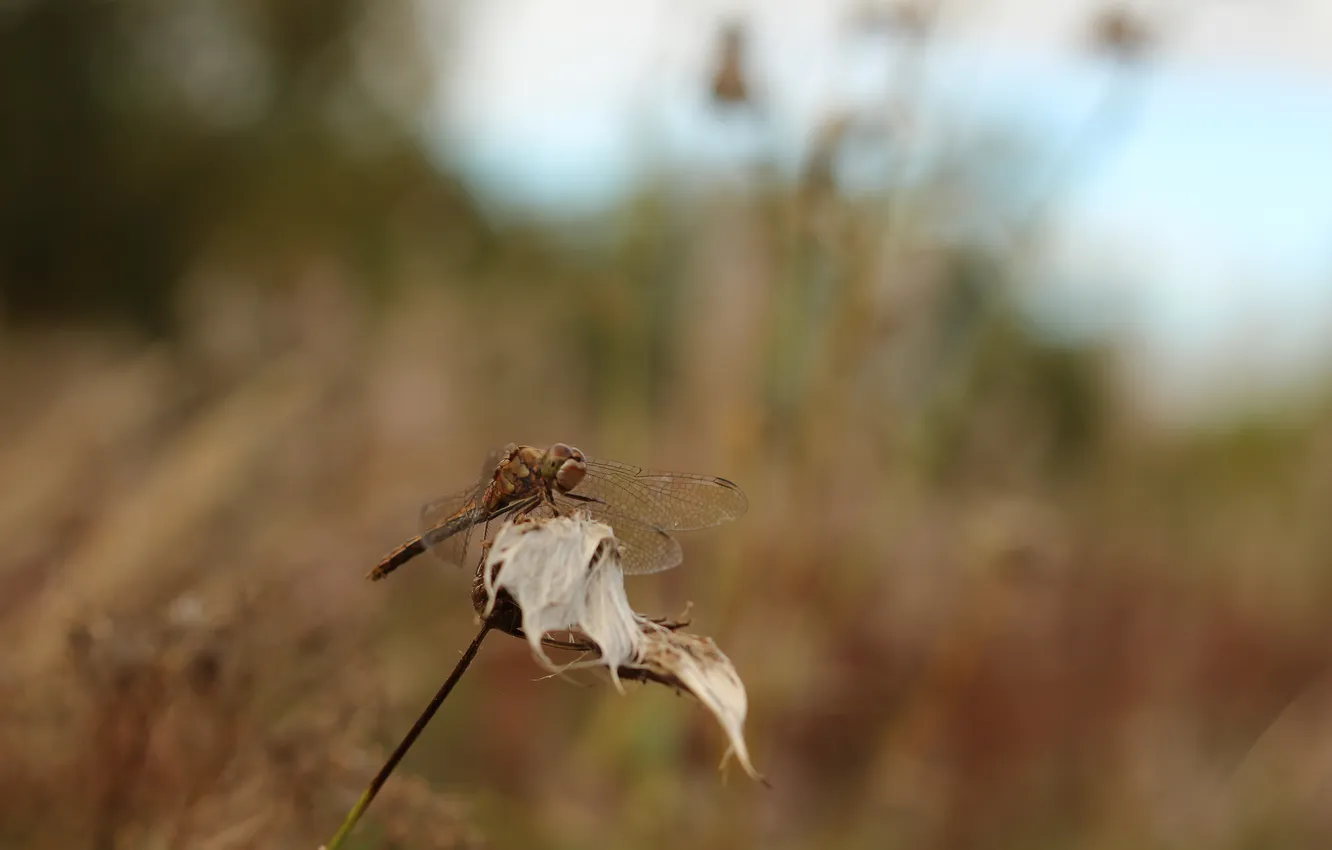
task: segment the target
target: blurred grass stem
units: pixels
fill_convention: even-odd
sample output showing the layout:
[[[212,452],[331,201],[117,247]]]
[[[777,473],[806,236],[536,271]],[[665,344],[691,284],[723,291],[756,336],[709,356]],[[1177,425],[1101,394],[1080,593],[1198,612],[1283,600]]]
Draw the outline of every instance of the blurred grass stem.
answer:
[[[325,850],[337,850],[353,829],[392,773],[438,710],[474,659],[481,644],[493,625],[492,618],[484,620],[478,633],[460,659],[452,672],[379,771],[350,812],[337,832],[325,847]]]

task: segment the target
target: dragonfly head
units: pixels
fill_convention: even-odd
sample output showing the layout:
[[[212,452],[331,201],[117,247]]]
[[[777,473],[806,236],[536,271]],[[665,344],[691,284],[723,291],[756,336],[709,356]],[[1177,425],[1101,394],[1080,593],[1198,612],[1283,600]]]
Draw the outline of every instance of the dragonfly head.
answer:
[[[548,481],[552,481],[561,492],[568,492],[576,488],[583,479],[586,471],[584,454],[578,449],[562,443],[556,443],[549,448],[541,462],[540,475]]]

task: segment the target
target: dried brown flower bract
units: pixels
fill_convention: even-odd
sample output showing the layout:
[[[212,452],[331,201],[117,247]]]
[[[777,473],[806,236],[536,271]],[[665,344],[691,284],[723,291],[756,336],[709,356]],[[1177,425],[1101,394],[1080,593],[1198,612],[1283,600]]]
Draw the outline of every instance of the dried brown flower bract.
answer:
[[[752,97],[748,83],[745,66],[746,58],[746,30],[740,22],[733,22],[723,27],[719,35],[718,58],[712,81],[712,97],[716,103],[730,106],[748,104]]]
[[[722,765],[733,755],[751,778],[765,782],[752,763],[742,734],[748,697],[734,666],[710,638],[679,631],[675,623],[652,620],[634,611],[627,600],[620,563],[621,546],[610,526],[577,516],[507,524],[498,534],[479,575],[476,597],[483,617],[516,617],[518,628],[505,630],[526,638],[538,663],[554,673],[588,666],[605,667],[620,690],[622,678],[655,681],[690,693],[712,712],[728,737],[729,747]],[[547,646],[585,651],[595,656],[563,664],[555,664],[544,651]],[[550,632],[568,632],[574,636],[571,641],[551,641]]]
[[[1142,57],[1152,46],[1154,39],[1154,32],[1147,21],[1122,4],[1104,8],[1092,21],[1090,39],[1094,49],[1117,59],[1130,60]]]

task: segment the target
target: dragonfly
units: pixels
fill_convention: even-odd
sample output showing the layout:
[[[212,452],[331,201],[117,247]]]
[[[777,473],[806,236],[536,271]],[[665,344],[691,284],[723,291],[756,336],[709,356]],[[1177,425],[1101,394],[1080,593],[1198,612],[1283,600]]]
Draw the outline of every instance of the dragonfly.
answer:
[[[420,511],[420,533],[385,556],[366,576],[379,581],[427,550],[463,566],[470,543],[480,529],[483,540],[488,536],[490,524],[502,518],[520,519],[539,514],[568,515],[580,510],[611,527],[622,546],[622,566],[625,574],[640,575],[661,572],[681,564],[683,553],[673,533],[712,527],[741,517],[749,507],[746,495],[736,484],[724,478],[690,473],[653,471],[619,462],[587,457],[578,449],[561,442],[544,448],[510,443],[475,483],[462,491],[427,503]]]

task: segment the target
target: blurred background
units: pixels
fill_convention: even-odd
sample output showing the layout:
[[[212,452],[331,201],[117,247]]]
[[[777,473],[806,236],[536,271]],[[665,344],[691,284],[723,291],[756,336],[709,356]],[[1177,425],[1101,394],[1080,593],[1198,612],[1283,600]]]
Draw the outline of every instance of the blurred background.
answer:
[[[596,678],[544,679],[521,641],[495,636],[358,830],[353,847],[1046,848],[1327,847],[1332,839],[1332,521],[1332,84],[1332,11],[1315,0],[1107,2],[410,2],[406,0],[2,0],[0,31],[0,847],[314,847],[327,837],[475,633],[466,573],[423,559],[376,586],[361,576],[415,530],[419,504],[472,482],[491,447],[564,440],[602,457],[727,476],[746,487],[752,507],[741,523],[687,536],[684,568],[628,583],[639,611],[674,615],[692,600],[693,630],[714,636],[748,683],[750,749],[773,789],[715,771],[725,740],[705,710],[656,686],[617,693]]]

